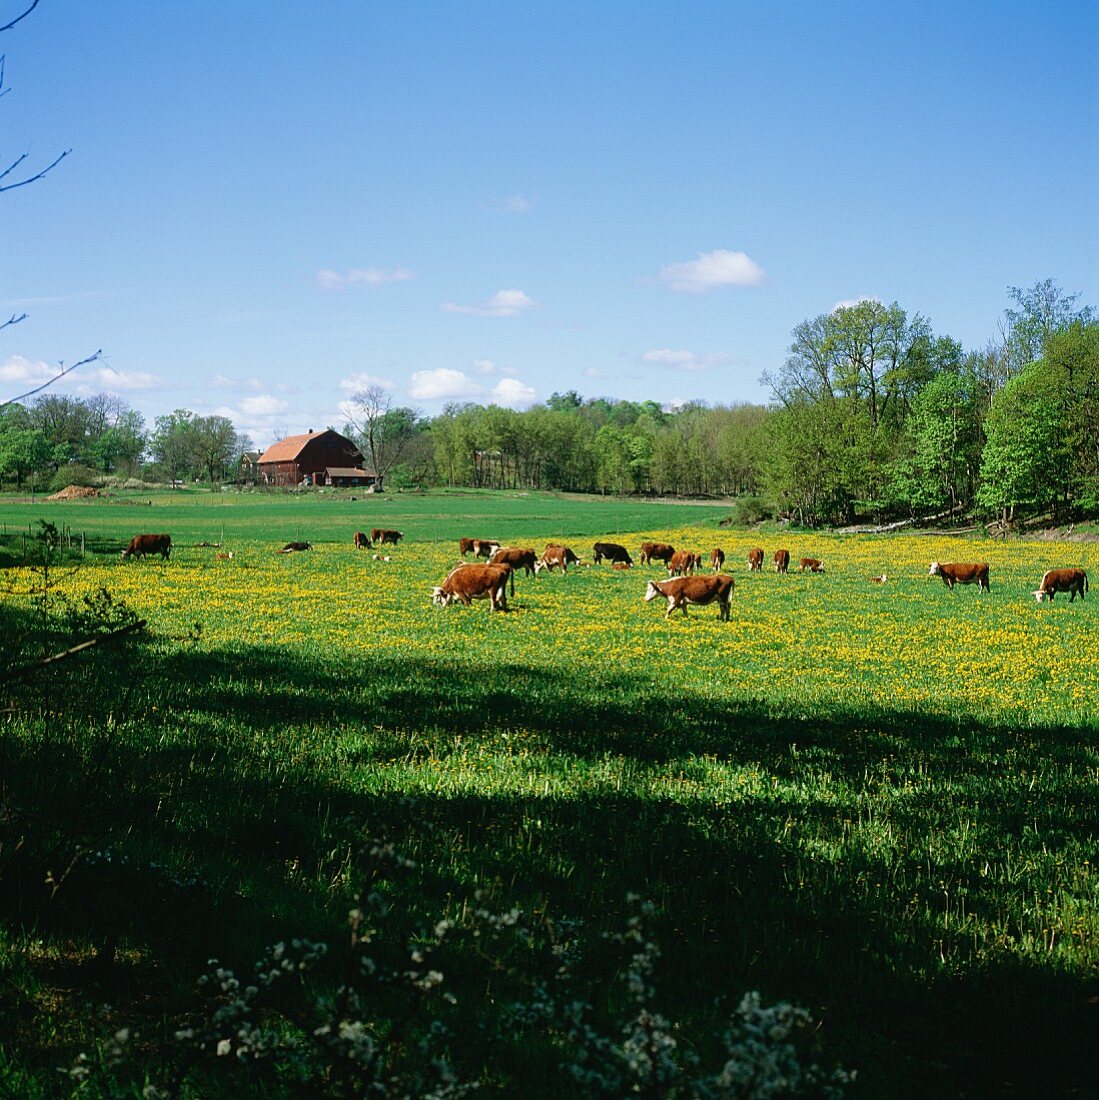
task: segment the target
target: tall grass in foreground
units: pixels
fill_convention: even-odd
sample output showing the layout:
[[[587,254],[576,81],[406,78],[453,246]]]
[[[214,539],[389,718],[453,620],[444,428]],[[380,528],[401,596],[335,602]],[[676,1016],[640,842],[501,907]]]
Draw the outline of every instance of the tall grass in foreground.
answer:
[[[340,543],[282,558],[263,542],[240,542],[231,563],[182,547],[169,563],[89,566],[65,581],[73,599],[104,584],[150,622],[151,640],[131,651],[123,685],[117,662],[95,654],[58,680],[12,693],[1,733],[4,814],[0,834],[8,957],[0,991],[11,1028],[2,1046],[6,1077],[42,1094],[96,1037],[134,1026],[153,1065],[164,1041],[199,1012],[194,983],[211,956],[242,974],[278,940],[345,941],[347,914],[372,887],[400,914],[404,937],[477,909],[511,911],[584,955],[578,990],[605,1019],[623,1007],[616,976],[627,965],[604,940],[629,924],[633,892],[652,902],[653,982],[684,1046],[708,1056],[745,990],[805,1005],[820,1024],[821,1060],[858,1069],[862,1095],[1086,1095],[1097,1086],[1091,1047],[1098,944],[1095,795],[1099,756],[1092,702],[1099,687],[1090,604],[1038,606],[1027,594],[1047,566],[1090,563],[1091,550],[1014,542],[959,553],[956,540],[783,536],[791,551],[826,559],[825,576],[748,575],[739,564],[756,538],[697,527],[645,531],[692,549],[724,544],[737,579],[732,623],[720,624],[710,608],[667,622],[641,600],[648,571],[585,570],[519,581],[512,613],[430,608],[428,593],[455,557],[449,546],[410,541],[383,564]],[[585,1095],[557,1072],[553,1043],[486,1031],[487,1008],[452,1023],[454,1065],[507,1095]],[[462,1005],[497,1005],[549,963],[526,949],[486,971],[474,940],[453,955],[446,977]],[[990,598],[927,578],[927,561],[982,557],[993,564]],[[416,866],[378,883],[362,857],[362,836],[380,836]],[[15,590],[6,601],[8,619],[22,606]]]

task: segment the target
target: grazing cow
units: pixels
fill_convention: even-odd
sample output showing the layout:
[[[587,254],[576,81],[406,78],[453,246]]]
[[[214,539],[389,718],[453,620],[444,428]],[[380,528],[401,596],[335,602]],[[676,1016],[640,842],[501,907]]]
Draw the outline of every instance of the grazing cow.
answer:
[[[720,548],[713,548],[710,553],[710,563],[715,572],[719,572],[724,565],[725,557],[724,551]]]
[[[365,533],[360,531],[354,534],[353,542],[356,549],[372,549],[372,543],[370,539]]]
[[[773,560],[776,573],[786,574],[788,572],[790,557],[789,551],[785,549],[780,549],[775,552]]]
[[[541,556],[535,564],[535,572],[545,569],[552,571],[556,567],[560,567],[563,573],[567,573],[568,566],[572,564],[581,565],[580,560],[569,547],[559,544],[548,544]]]
[[[982,590],[990,592],[989,575],[989,567],[987,563],[947,563],[931,562],[929,576],[941,576],[945,585],[952,591],[956,584],[976,584],[978,588],[978,596]]]
[[[233,550],[226,552],[219,552],[214,555],[217,560],[232,560],[234,556]]]
[[[632,566],[633,560],[626,549],[620,545],[608,542],[596,542],[593,547],[595,564],[599,564],[603,558],[613,563],[624,563]]]
[[[395,546],[403,536],[403,533],[395,530],[373,528],[371,534],[371,541],[376,544],[384,544],[389,543]]]
[[[307,542],[288,542],[279,552],[284,554],[312,549],[311,543]]]
[[[729,602],[734,589],[734,580],[731,576],[720,574],[674,578],[664,581],[649,581],[644,599],[648,602],[662,595],[669,601],[664,618],[668,619],[676,608],[681,608],[686,617],[688,604],[706,605],[716,600],[719,605],[719,620],[729,621]]]
[[[801,558],[799,564],[801,572],[824,573],[825,569],[823,563],[819,559],[807,558]]]
[[[875,576],[869,577],[868,580],[872,583],[881,584],[885,584],[887,580],[887,576],[884,572],[883,574]]]
[[[490,610],[507,611],[506,591],[508,580],[512,573],[510,566],[475,563],[463,563],[451,571],[440,586],[433,587],[432,602],[437,606],[446,606],[454,601],[469,607],[473,599],[488,599]]]
[[[693,573],[699,556],[689,551],[676,551],[671,557],[666,566],[669,576],[681,576]]]
[[[151,554],[160,554],[164,560],[168,560],[171,549],[171,538],[169,534],[141,534],[133,537],[128,546],[121,552],[121,560],[125,560],[131,557],[144,557]]]
[[[642,543],[639,559],[640,564],[644,565],[656,560],[662,561],[666,565],[675,553],[674,547],[668,544],[652,542]]]
[[[1043,576],[1038,590],[1034,594],[1038,603],[1048,598],[1052,602],[1057,592],[1070,592],[1070,604],[1078,593],[1083,601],[1085,593],[1089,588],[1086,571],[1076,568],[1062,568],[1047,571]]]
[[[749,571],[761,571],[764,558],[764,551],[760,548],[754,548],[748,552],[747,556]]]

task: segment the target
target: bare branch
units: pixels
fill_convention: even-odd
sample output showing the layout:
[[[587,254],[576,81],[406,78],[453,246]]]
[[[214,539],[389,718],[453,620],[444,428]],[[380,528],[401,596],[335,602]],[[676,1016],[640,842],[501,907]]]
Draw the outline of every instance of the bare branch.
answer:
[[[4,401],[0,402],[0,409],[34,395],[51,386],[61,378],[80,367],[102,359],[102,349],[98,349],[95,353],[68,367],[61,364],[62,369],[54,376],[40,385],[22,394]]]
[[[64,151],[49,165],[34,175],[14,183],[0,186],[0,192],[12,190],[34,182],[41,179],[71,153],[71,149]],[[0,175],[0,179],[5,178],[12,171],[26,158],[26,153],[14,162]]]
[[[0,33],[9,30],[32,12],[37,6],[40,0],[34,0],[23,13],[0,28]]]
[[[13,314],[8,320],[0,323],[0,330],[13,325],[17,324],[26,319],[28,315],[25,312],[18,315]]]
[[[87,650],[103,642],[112,641],[146,626],[146,620],[139,620],[110,633],[88,640],[59,653],[48,656],[30,664],[0,672],[0,682],[22,679],[30,673],[42,668],[69,658]]]

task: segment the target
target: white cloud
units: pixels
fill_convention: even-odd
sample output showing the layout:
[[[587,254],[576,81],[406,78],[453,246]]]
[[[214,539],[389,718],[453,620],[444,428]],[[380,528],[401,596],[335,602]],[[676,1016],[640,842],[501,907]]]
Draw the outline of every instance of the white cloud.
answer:
[[[217,373],[209,378],[207,385],[211,388],[215,389],[246,390],[256,392],[261,391],[265,385],[257,378],[234,378]]]
[[[282,414],[290,411],[290,405],[285,401],[267,393],[253,397],[244,398],[240,403],[241,413],[247,418],[252,419]]]
[[[517,376],[518,372],[515,368],[497,365],[493,360],[481,358],[473,360],[472,365],[478,374],[491,375],[499,375],[509,377],[513,377]]]
[[[503,289],[498,291],[488,300],[472,305],[462,305],[450,302],[443,303],[441,308],[447,312],[493,317],[513,317],[522,315],[537,305],[529,296],[519,289]]]
[[[513,408],[527,407],[537,399],[536,390],[515,378],[503,378],[497,383],[492,392],[492,400],[498,404]]]
[[[42,361],[32,362],[19,355],[12,355],[0,368],[0,382],[7,383],[28,384],[36,384],[47,381],[58,373],[60,368],[51,366]]]
[[[718,352],[701,355],[688,350],[652,349],[642,356],[643,362],[666,365],[682,371],[704,371],[728,362],[730,358],[729,354]]]
[[[163,378],[146,372],[117,370],[110,367],[87,364],[59,380],[59,385],[75,386],[79,393],[89,395],[105,390],[110,392],[129,391],[147,391],[165,387],[167,383]],[[21,356],[13,355],[0,368],[0,383],[24,386],[37,386],[54,379],[62,369],[60,365],[53,365],[40,361],[30,361]]]
[[[399,267],[393,269],[371,268],[358,268],[342,273],[327,269],[319,269],[316,274],[316,281],[319,288],[326,291],[341,290],[350,285],[363,284],[373,287],[396,282],[409,281],[414,279],[414,274],[407,269]]]
[[[445,368],[412,372],[409,391],[411,397],[418,400],[424,400],[477,397],[484,394],[484,389],[461,371]]]
[[[509,197],[503,200],[503,208],[508,212],[518,214],[525,214],[529,212],[533,209],[534,203],[523,196],[518,194]]]
[[[839,301],[834,304],[831,312],[835,313],[841,309],[851,308],[863,302],[872,302],[881,303],[882,299],[876,296],[863,296]]]
[[[762,269],[744,253],[720,249],[707,253],[700,253],[695,260],[672,264],[663,268],[658,280],[671,291],[700,294],[725,286],[757,286],[765,281],[766,276]]]
[[[353,393],[375,386],[379,386],[385,390],[392,391],[396,388],[395,383],[388,379],[373,375],[367,372],[360,373],[341,379],[339,383],[340,389]]]

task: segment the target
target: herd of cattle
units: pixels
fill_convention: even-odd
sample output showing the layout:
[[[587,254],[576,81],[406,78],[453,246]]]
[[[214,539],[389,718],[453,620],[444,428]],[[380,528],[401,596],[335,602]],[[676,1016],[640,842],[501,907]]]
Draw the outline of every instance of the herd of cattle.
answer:
[[[550,542],[539,557],[534,549],[510,547],[490,539],[460,538],[459,551],[462,559],[432,591],[432,603],[442,607],[454,602],[469,606],[474,599],[486,599],[490,610],[507,610],[507,591],[515,595],[515,575],[520,572],[533,577],[543,570],[568,572],[568,567],[586,565],[566,544]],[[735,586],[734,577],[721,572],[727,556],[719,546],[711,550],[707,559],[713,574],[703,574],[703,555],[658,542],[644,542],[639,550],[640,565],[663,563],[669,579],[648,581],[644,598],[646,602],[662,597],[667,600],[666,619],[678,608],[686,615],[688,605],[718,604],[719,619],[728,621],[730,599]],[[1070,603],[1088,591],[1087,573],[1078,567],[1047,570],[1033,594],[1038,602],[1055,599],[1056,593],[1068,593]],[[939,576],[950,591],[957,585],[976,584],[978,592],[991,592],[988,563],[931,563],[928,576]],[[143,534],[135,536],[121,553],[122,560],[158,554],[168,561],[173,543],[169,534]],[[605,560],[616,570],[632,569],[634,560],[626,548],[614,542],[595,542],[592,555],[596,566]],[[368,550],[388,545],[396,547],[404,535],[399,531],[374,527],[370,533],[354,532],[353,547]],[[776,573],[788,574],[791,560],[789,549],[778,549],[771,559]],[[766,556],[761,548],[751,548],[746,557],[749,572],[761,572]],[[820,574],[826,571],[822,560],[803,556],[798,563],[801,572]],[[289,542],[278,552],[287,553],[312,549],[309,542]],[[885,573],[867,578],[872,583],[884,584],[887,578]],[[232,552],[216,554],[218,558],[232,559]],[[467,555],[486,561],[466,561]]]

